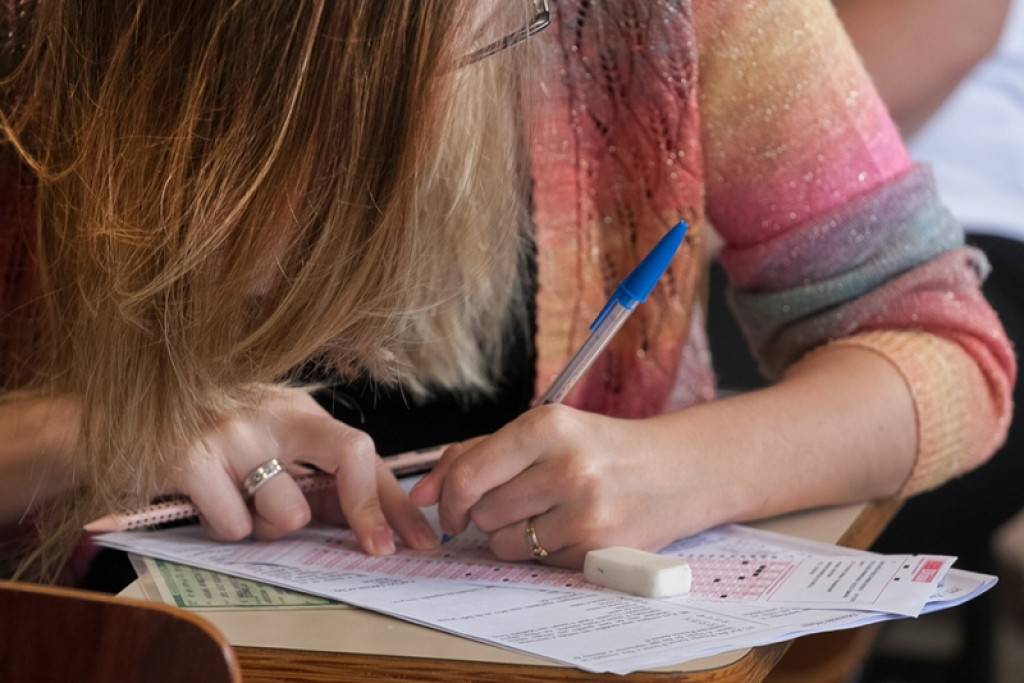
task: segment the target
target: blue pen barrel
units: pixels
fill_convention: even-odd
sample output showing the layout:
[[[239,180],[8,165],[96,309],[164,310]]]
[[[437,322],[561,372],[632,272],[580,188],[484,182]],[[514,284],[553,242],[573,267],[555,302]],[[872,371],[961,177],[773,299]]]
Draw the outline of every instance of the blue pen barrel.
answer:
[[[591,325],[591,332],[548,389],[533,405],[541,405],[561,402],[591,365],[639,303],[643,302],[665,270],[682,242],[688,225],[680,220],[654,247],[621,283]]]
[[[597,357],[626,321],[632,311],[616,302],[604,312],[600,325],[593,326],[591,332],[553,382],[548,390],[537,401],[538,405],[560,403],[592,364]]]

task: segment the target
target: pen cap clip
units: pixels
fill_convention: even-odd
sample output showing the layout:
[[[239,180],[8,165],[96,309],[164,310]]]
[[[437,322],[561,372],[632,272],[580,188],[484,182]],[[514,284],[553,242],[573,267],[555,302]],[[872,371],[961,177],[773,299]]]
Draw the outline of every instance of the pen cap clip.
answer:
[[[667,268],[682,242],[688,227],[686,221],[681,221],[664,235],[645,257],[621,283],[592,324],[591,330],[598,326],[616,304],[632,311],[638,303],[644,302],[655,285]]]

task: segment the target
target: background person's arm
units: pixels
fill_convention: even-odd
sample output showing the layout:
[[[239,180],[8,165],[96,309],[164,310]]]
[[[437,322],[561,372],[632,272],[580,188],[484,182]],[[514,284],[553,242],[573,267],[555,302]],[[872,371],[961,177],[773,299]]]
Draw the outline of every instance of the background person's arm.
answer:
[[[998,41],[1011,0],[838,0],[835,4],[841,20],[904,138],[916,131],[953,91],[964,76],[991,51]]]

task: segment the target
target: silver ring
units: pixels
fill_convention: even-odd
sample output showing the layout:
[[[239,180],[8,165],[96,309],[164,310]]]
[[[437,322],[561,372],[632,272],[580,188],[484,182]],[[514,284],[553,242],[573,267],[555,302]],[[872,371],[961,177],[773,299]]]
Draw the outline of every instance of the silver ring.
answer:
[[[285,470],[278,460],[274,458],[260,465],[251,471],[244,479],[242,483],[242,487],[247,497],[251,497],[264,485],[271,479]]]
[[[535,528],[535,517],[530,517],[527,521],[525,531],[527,540],[530,546],[531,555],[535,558],[541,558],[545,557],[550,553],[539,543]]]

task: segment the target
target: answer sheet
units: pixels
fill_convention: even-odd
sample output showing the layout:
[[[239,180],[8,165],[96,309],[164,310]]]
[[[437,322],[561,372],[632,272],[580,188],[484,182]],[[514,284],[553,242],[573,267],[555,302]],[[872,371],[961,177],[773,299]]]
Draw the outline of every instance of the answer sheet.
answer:
[[[492,558],[482,535],[469,531],[434,551],[401,550],[391,557],[369,557],[360,550],[351,531],[312,526],[275,542],[212,542],[198,526],[105,534],[96,538],[100,544],[325,597],[594,672],[624,673],[677,663],[712,654],[790,639],[809,633],[853,627],[899,616],[910,616],[958,604],[992,587],[996,578],[950,568],[955,558],[936,556],[883,556],[730,524],[674,543],[660,552],[687,560],[694,573],[690,595],[659,599],[633,597],[586,583],[581,573],[544,567],[535,563],[505,563]]]

